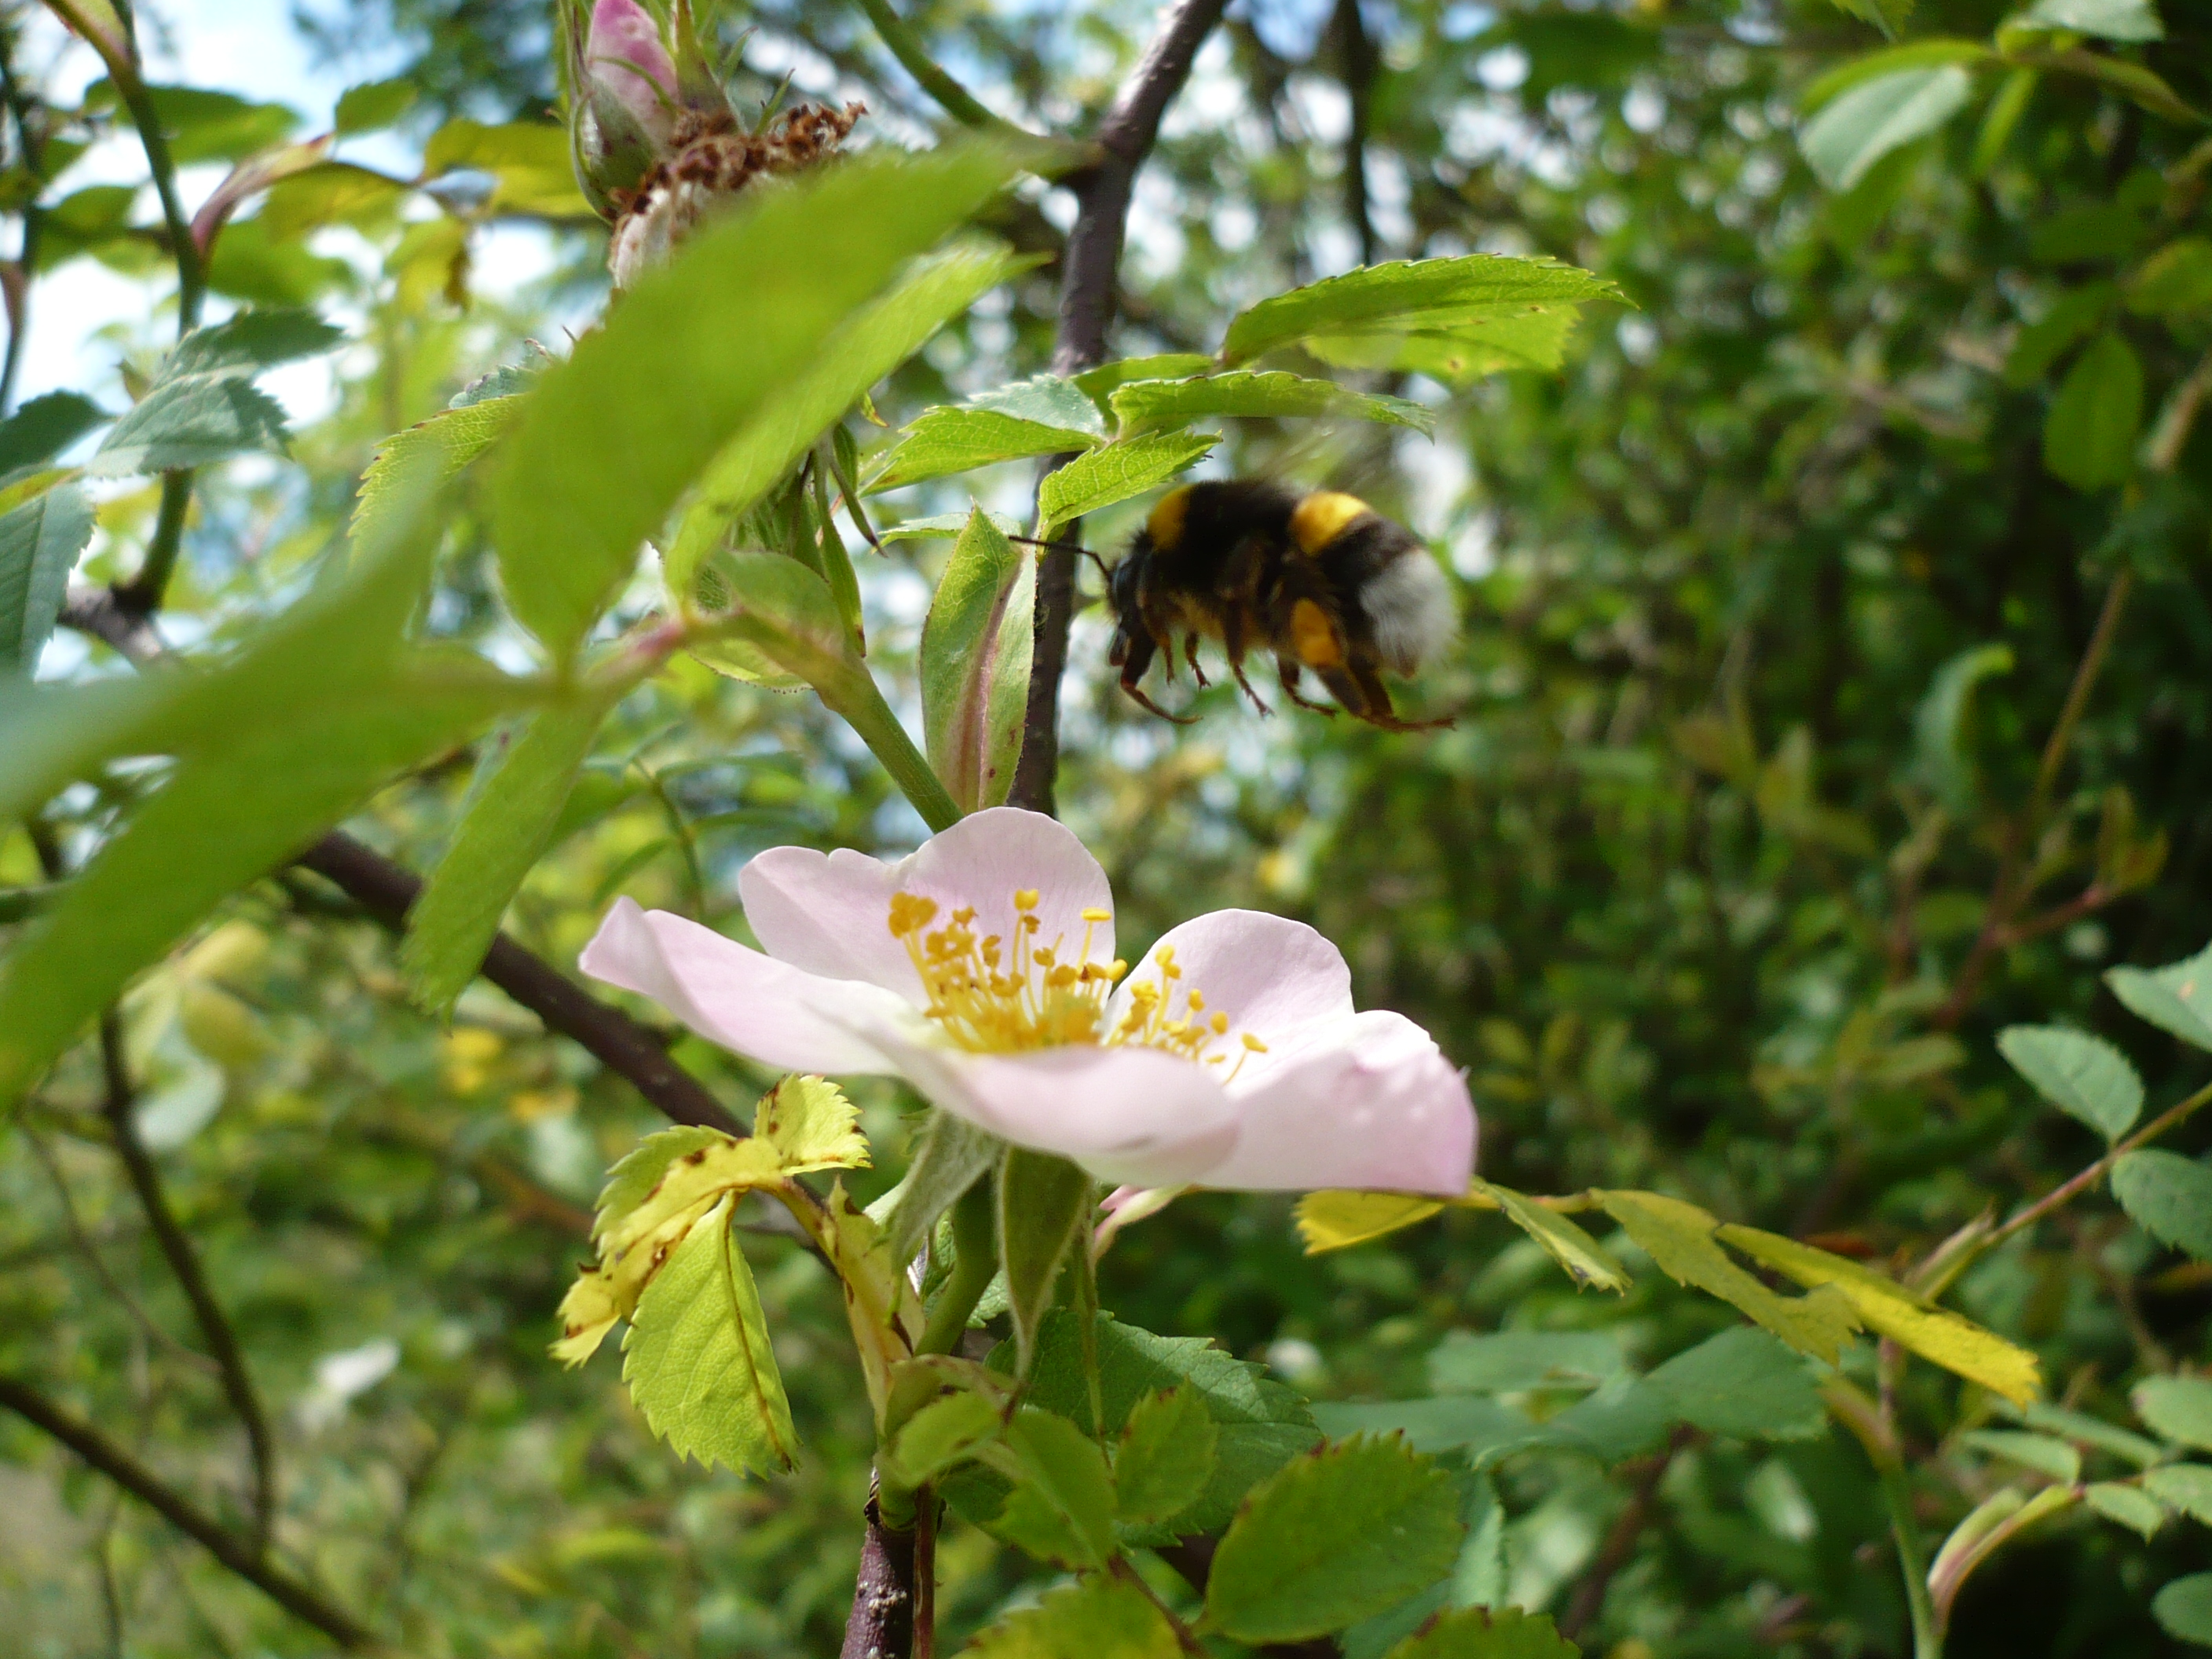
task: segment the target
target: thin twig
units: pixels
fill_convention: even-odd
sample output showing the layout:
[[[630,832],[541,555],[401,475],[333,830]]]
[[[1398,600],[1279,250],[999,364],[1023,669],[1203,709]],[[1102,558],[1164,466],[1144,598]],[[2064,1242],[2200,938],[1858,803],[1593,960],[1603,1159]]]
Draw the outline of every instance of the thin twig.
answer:
[[[959,124],[982,131],[1018,131],[988,109],[929,57],[914,30],[899,16],[888,0],[860,0],[860,6],[896,59],[932,99]]]
[[[1198,49],[1221,16],[1226,0],[1177,0],[1097,132],[1098,160],[1067,182],[1079,207],[1064,254],[1054,373],[1069,376],[1097,364],[1105,356],[1107,332],[1116,310],[1118,266],[1136,172],[1155,144],[1166,106],[1188,77]],[[1032,661],[1023,746],[1010,799],[1015,805],[1051,812],[1059,754],[1057,722],[1075,590],[1075,553],[1055,548],[1039,556]],[[1073,540],[1077,527],[1066,526],[1060,534]]]
[[[118,1017],[111,1009],[101,1016],[99,1037],[106,1085],[104,1110],[112,1139],[158,1244],[188,1302],[219,1372],[224,1393],[246,1433],[252,1471],[251,1544],[257,1553],[266,1552],[273,1528],[276,1503],[275,1450],[267,1418],[228,1320],[214,1295],[191,1241],[169,1207],[159,1170],[139,1135],[134,1116],[135,1092],[128,1074]]]
[[[367,1628],[307,1583],[270,1561],[264,1552],[231,1533],[98,1429],[68,1413],[20,1378],[0,1374],[0,1407],[11,1410],[75,1452],[84,1462],[144,1503],[210,1552],[221,1564],[258,1588],[284,1608],[349,1650],[371,1647],[374,1640]]]
[[[1372,264],[1376,257],[1377,240],[1370,210],[1366,176],[1366,150],[1370,131],[1373,87],[1380,60],[1361,15],[1360,0],[1338,0],[1333,26],[1337,40],[1340,76],[1349,102],[1349,121],[1344,145],[1343,175],[1346,214],[1358,238],[1362,265]]]
[[[1679,1426],[1664,1450],[1631,1468],[1635,1478],[1629,1501],[1608,1532],[1587,1574],[1580,1581],[1558,1626],[1559,1634],[1571,1641],[1577,1640],[1601,1613],[1611,1581],[1632,1558],[1643,1534],[1656,1515],[1658,1489],[1675,1456],[1696,1437],[1694,1430]]]
[[[1975,1253],[1978,1256],[2033,1224],[2093,1186],[2105,1176],[2121,1157],[2176,1127],[2212,1098],[2212,1084],[2206,1085],[2132,1134],[2114,1144],[2104,1156],[1990,1232]]]

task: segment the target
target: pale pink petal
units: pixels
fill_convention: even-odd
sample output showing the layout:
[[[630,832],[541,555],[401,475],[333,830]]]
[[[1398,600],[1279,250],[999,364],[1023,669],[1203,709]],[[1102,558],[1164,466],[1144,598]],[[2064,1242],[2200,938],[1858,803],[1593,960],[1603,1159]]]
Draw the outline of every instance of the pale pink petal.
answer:
[[[579,959],[586,975],[652,999],[698,1034],[731,1050],[779,1069],[824,1073],[881,1073],[896,1069],[878,1048],[855,1030],[856,1021],[883,1024],[915,1017],[903,999],[874,986],[823,977],[761,954],[685,919],[665,912],[646,912],[627,898],[618,900]]]
[[[1348,969],[1339,951],[1325,937],[1304,924],[1262,912],[1228,908],[1200,916],[1170,930],[1132,969],[1110,1000],[1107,1029],[1117,1029],[1139,984],[1161,985],[1160,952],[1170,949],[1179,970],[1163,1015],[1176,1020],[1188,1016],[1188,993],[1201,994],[1200,1022],[1216,1013],[1226,1015],[1231,1028],[1212,1048],[1224,1064],[1241,1059],[1240,1079],[1253,1082],[1285,1063],[1353,1012]],[[1267,1045],[1264,1052],[1246,1052],[1241,1040],[1248,1033]]]
[[[1477,1125],[1466,1082],[1419,1027],[1395,1014],[1373,1012],[1338,1027],[1351,1041],[1343,1048],[1308,1051],[1248,1089],[1242,1076],[1234,1087],[1241,1117],[1236,1146],[1224,1159],[1196,1178],[1200,1185],[1239,1190],[1370,1189],[1457,1196],[1464,1194],[1473,1167]]]
[[[768,954],[809,972],[836,979],[857,980],[892,990],[918,1007],[924,1002],[920,979],[904,945],[889,932],[890,904],[904,868],[842,848],[827,854],[800,847],[778,847],[757,854],[741,871],[738,882],[748,922]]]
[[[900,889],[935,900],[945,913],[969,905],[977,910],[976,933],[1012,941],[1016,937],[1014,894],[1024,889],[1038,892],[1036,944],[1054,950],[1061,963],[1112,961],[1115,941],[1111,890],[1104,872],[1072,830],[1048,817],[1014,808],[996,807],[973,813],[927,842],[900,867]],[[1106,912],[1107,921],[1086,923],[1082,912]],[[1088,956],[1081,954],[1087,932],[1090,942]]]
[[[1236,1110],[1216,1082],[1196,1065],[1157,1050],[1127,1048],[1066,1047],[1008,1054],[977,1054],[915,1040],[907,1030],[871,1027],[867,1037],[898,1062],[899,1071],[935,1104],[1015,1145],[1067,1157],[1104,1182],[1153,1187],[1178,1185],[1222,1160],[1237,1136]]]
[[[659,29],[651,15],[633,0],[598,0],[588,29],[586,53],[592,78],[624,106],[654,138],[665,142],[672,130],[678,79],[675,68],[661,41]]]

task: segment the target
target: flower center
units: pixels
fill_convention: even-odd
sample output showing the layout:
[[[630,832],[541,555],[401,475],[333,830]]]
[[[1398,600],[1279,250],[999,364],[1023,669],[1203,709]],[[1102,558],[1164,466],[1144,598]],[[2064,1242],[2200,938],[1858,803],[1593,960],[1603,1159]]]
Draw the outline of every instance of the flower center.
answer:
[[[1111,912],[1096,908],[1081,912],[1085,933],[1072,959],[1064,957],[1065,938],[1042,943],[1036,890],[1018,890],[1013,896],[1013,937],[977,933],[974,907],[956,909],[937,927],[939,908],[933,899],[908,893],[894,894],[889,908],[889,931],[903,944],[925,988],[927,1014],[957,1046],[975,1053],[1012,1053],[1069,1045],[1152,1047],[1206,1065],[1232,1062],[1228,1076],[1232,1078],[1249,1054],[1267,1051],[1262,1041],[1246,1032],[1228,1053],[1209,1053],[1231,1030],[1229,1014],[1208,1008],[1202,990],[1186,984],[1171,946],[1157,947],[1148,964],[1154,975],[1132,982],[1127,1006],[1117,1022],[1107,1019],[1111,989],[1129,972],[1125,960],[1094,963],[1090,957],[1094,927],[1111,920]]]

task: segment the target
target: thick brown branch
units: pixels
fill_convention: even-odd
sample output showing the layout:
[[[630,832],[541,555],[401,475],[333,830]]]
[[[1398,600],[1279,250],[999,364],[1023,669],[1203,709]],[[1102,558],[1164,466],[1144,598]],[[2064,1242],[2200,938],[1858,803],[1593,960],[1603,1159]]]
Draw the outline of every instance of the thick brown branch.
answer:
[[[319,1630],[344,1650],[354,1650],[373,1647],[374,1639],[367,1629],[308,1584],[271,1562],[258,1548],[230,1533],[124,1449],[19,1379],[0,1374],[0,1406],[14,1412],[75,1452],[85,1463],[150,1507],[209,1551],[221,1564],[253,1584],[292,1614]]]
[[[1095,137],[1102,156],[1097,164],[1068,180],[1079,210],[1064,254],[1054,373],[1068,376],[1099,363],[1105,356],[1107,332],[1116,310],[1118,268],[1135,174],[1154,144],[1167,104],[1187,79],[1198,49],[1221,16],[1226,0],[1177,0]],[[1059,757],[1057,721],[1075,587],[1075,554],[1054,548],[1040,556],[1032,663],[1023,748],[1010,798],[1013,805],[1051,812]],[[1072,540],[1073,526],[1060,533]]]
[[[840,1659],[908,1659],[915,1641],[916,1532],[895,1531],[884,1526],[873,1497],[868,1502],[862,1556]]]
[[[274,1443],[267,1419],[234,1332],[202,1269],[196,1250],[169,1206],[159,1170],[139,1135],[134,1116],[135,1095],[125,1066],[119,1019],[112,1011],[100,1019],[100,1041],[106,1075],[105,1115],[114,1146],[165,1260],[185,1296],[220,1376],[224,1394],[246,1434],[252,1471],[251,1546],[257,1554],[266,1550],[274,1525],[276,1501]]]
[[[1338,0],[1333,26],[1337,40],[1340,76],[1347,95],[1351,112],[1342,165],[1346,214],[1358,238],[1362,265],[1374,263],[1377,241],[1370,210],[1366,174],[1367,146],[1371,128],[1373,88],[1380,58],[1364,25],[1358,0]]]
[[[481,969],[483,976],[540,1018],[548,1028],[572,1038],[605,1065],[632,1083],[651,1104],[676,1123],[705,1125],[737,1136],[746,1131],[696,1079],[672,1060],[655,1036],[619,1010],[601,1001],[502,933],[495,940]],[[343,832],[332,831],[304,854],[298,862],[341,888],[381,926],[396,933],[404,930],[407,912],[421,892],[421,880],[396,863]]]

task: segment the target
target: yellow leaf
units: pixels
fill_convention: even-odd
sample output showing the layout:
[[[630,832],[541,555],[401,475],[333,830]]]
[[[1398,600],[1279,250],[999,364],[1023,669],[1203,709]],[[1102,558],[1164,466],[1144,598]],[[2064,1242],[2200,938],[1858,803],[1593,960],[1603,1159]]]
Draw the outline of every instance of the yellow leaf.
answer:
[[[1472,1182],[1470,1199],[1477,1195],[1491,1200],[1505,1215],[1545,1249],[1579,1286],[1591,1285],[1619,1292],[1626,1291],[1632,1282],[1629,1273],[1580,1226],[1557,1212],[1523,1195],[1476,1178]]]
[[[1833,1285],[1823,1285],[1801,1297],[1779,1296],[1728,1255],[1715,1237],[1721,1225],[1714,1217],[1694,1205],[1650,1193],[1611,1191],[1596,1194],[1603,1207],[1671,1278],[1724,1300],[1794,1347],[1832,1364],[1862,1322],[1852,1301]]]
[[[1324,1253],[1372,1240],[1432,1217],[1444,1207],[1441,1201],[1382,1193],[1329,1190],[1310,1193],[1303,1197],[1297,1206],[1297,1223],[1309,1255]]]
[[[753,1136],[774,1147],[787,1175],[830,1168],[867,1168],[872,1164],[869,1144],[857,1128],[858,1109],[837,1086],[817,1076],[793,1075],[784,1078],[758,1102]]]
[[[2039,1361],[2033,1353],[1932,1303],[1888,1277],[1857,1263],[1780,1236],[1737,1224],[1722,1227],[1719,1236],[1734,1248],[1808,1287],[1832,1287],[1847,1298],[1866,1326],[1936,1364],[1977,1382],[2022,1407],[2030,1404],[2042,1390]]]
[[[572,1367],[590,1358],[615,1323],[620,1311],[609,1277],[600,1270],[586,1267],[565,1296],[558,1310],[565,1334],[550,1348],[552,1357]]]
[[[894,1261],[886,1235],[853,1202],[839,1181],[833,1188],[825,1210],[811,1210],[801,1215],[843,1284],[848,1316],[879,1428],[885,1419],[891,1367],[911,1358],[923,1328],[923,1310],[911,1281]]]
[[[601,1261],[610,1262],[626,1254],[650,1235],[656,1234],[678,1214],[696,1214],[726,1191],[781,1186],[785,1172],[775,1147],[764,1139],[722,1139],[694,1147],[671,1163],[647,1195],[600,1237]]]

